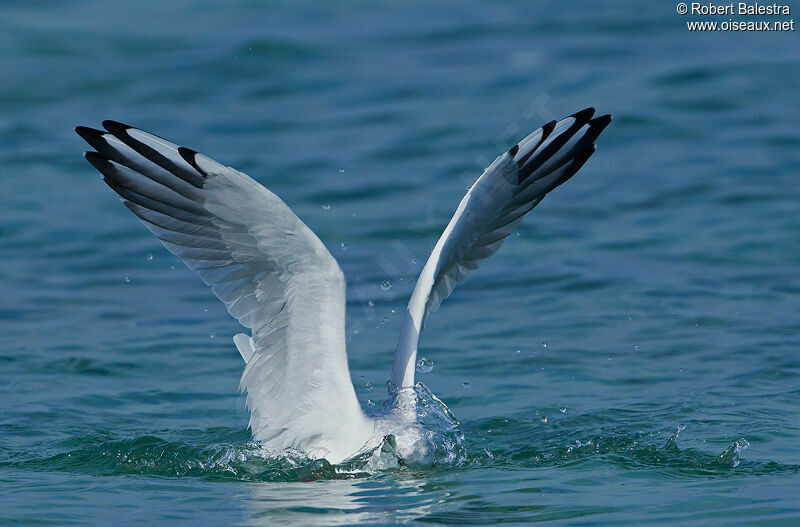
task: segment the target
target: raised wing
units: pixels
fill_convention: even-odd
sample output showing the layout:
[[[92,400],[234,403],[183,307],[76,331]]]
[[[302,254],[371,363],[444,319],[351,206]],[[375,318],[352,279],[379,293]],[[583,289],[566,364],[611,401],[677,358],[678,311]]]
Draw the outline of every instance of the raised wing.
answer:
[[[395,355],[392,382],[397,387],[411,386],[414,381],[414,371],[419,335],[428,312],[437,310],[442,301],[449,296],[457,285],[464,281],[468,273],[497,251],[526,215],[552,190],[571,178],[595,151],[594,141],[612,119],[608,114],[592,119],[594,108],[588,108],[559,121],[547,123],[506,152],[497,157],[465,195],[421,272],[410,301]]]
[[[373,425],[360,408],[351,382],[345,348],[345,281],[342,271],[320,240],[278,197],[246,175],[195,152],[148,133],[116,122],[104,121],[105,132],[79,126],[75,131],[97,151],[85,153],[88,161],[104,175],[104,180],[167,248],[195,271],[243,326],[252,330],[252,338],[240,333],[234,339],[246,363],[239,388],[246,391],[253,437],[269,448],[294,449],[337,463],[357,450],[372,437]]]

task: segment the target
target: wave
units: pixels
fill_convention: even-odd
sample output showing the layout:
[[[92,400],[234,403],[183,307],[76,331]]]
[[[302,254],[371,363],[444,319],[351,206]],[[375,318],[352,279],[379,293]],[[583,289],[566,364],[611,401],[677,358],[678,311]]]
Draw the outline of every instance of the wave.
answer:
[[[368,477],[385,471],[402,470],[438,470],[463,464],[468,459],[460,426],[450,410],[422,384],[418,383],[415,389],[420,429],[429,447],[430,463],[425,466],[403,464],[394,453],[390,443],[386,441],[378,447],[362,452],[340,464],[333,465],[325,460],[308,458],[299,452],[270,450],[251,440],[249,430],[221,428],[199,431],[170,431],[163,434],[121,438],[105,432],[70,438],[60,444],[64,451],[44,457],[35,457],[28,453],[11,454],[10,459],[0,459],[0,465],[23,469],[84,473],[97,476],[142,475],[175,478],[193,477],[214,480],[257,481],[310,481],[324,479],[347,479]]]

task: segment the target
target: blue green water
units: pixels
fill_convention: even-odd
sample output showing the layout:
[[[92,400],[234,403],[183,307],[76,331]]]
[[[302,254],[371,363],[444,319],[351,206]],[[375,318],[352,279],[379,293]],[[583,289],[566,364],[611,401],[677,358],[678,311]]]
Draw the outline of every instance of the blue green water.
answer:
[[[299,525],[427,523],[476,524],[540,522],[567,525],[800,525],[800,186],[800,54],[797,33],[688,33],[672,2],[530,4],[525,2],[308,3],[287,7],[251,2],[38,2],[0,5],[0,292],[0,525]],[[427,322],[420,353],[434,368],[419,377],[456,415],[464,435],[465,460],[428,469],[346,473],[323,462],[267,458],[249,442],[246,411],[237,387],[243,364],[230,338],[241,329],[206,287],[137,222],[80,156],[86,147],[71,128],[113,118],[153,131],[243,170],[281,196],[326,243],[348,277],[348,355],[358,395],[365,409],[382,402],[401,317],[416,275],[467,186],[498,153],[541,124],[590,105],[616,117],[587,166],[537,208],[499,253],[477,270]]]

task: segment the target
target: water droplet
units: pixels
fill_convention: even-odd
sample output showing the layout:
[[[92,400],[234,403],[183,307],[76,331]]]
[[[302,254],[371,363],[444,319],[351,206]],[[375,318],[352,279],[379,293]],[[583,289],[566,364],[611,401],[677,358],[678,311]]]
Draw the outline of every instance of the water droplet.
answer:
[[[130,277],[126,275],[124,280],[125,280],[126,283],[130,283],[131,282],[131,278]]]
[[[352,333],[355,335],[357,335],[359,332],[360,331],[358,327],[356,326],[355,325],[352,329]]]
[[[544,348],[547,348],[548,346],[548,344],[545,340],[542,344],[543,349]]]
[[[434,369],[434,364],[432,360],[424,357],[422,357],[416,361],[416,370],[418,373],[425,374],[430,372]]]
[[[639,350],[639,346],[637,345],[634,346],[634,351],[638,351]]]
[[[545,416],[544,415],[541,419],[541,422],[546,424],[547,422],[548,424],[548,418]]]
[[[360,379],[363,384],[363,390],[366,391],[372,391],[373,389],[373,385],[367,380],[365,376],[361,375]]]
[[[372,308],[376,305],[375,304],[373,300],[369,300],[367,306],[368,304],[368,307]]]
[[[330,210],[331,208],[331,204],[326,202],[327,203],[323,203],[322,206],[323,210]]]
[[[611,355],[610,354],[607,358],[608,361],[612,361],[613,360],[613,356]]]
[[[384,325],[386,325],[387,324],[389,320],[388,316],[385,316],[382,320],[381,324]]]
[[[177,268],[173,265],[170,265],[170,270],[174,270]]]
[[[375,403],[371,400],[367,400],[367,405],[370,409],[371,408],[375,406]]]
[[[210,338],[213,339],[217,338],[216,337],[216,333],[215,332],[211,332],[210,334]]]
[[[412,264],[416,264],[417,263],[417,259],[416,258],[412,258],[411,261]]]
[[[152,253],[148,253],[146,256],[146,260],[148,261],[152,261],[154,258],[153,254]]]
[[[390,311],[390,313],[394,314],[395,312],[396,314],[396,311],[393,307]]]
[[[519,350],[518,348],[516,351],[517,354],[520,354],[521,352],[520,348]]]
[[[342,167],[339,168],[339,173],[344,173],[345,171],[346,170]]]
[[[566,413],[567,409],[564,405],[559,405],[559,410],[562,414],[565,413]]]
[[[463,389],[465,390],[469,390],[471,387],[471,383],[468,381],[464,381],[462,384]]]
[[[343,251],[347,251],[348,249],[348,245],[346,243],[342,242],[341,244],[340,242],[340,249]]]
[[[205,308],[204,306],[203,311],[207,313],[208,312],[208,308],[206,306]]]
[[[381,289],[384,291],[388,291],[391,289],[392,285],[390,281],[386,280],[384,281],[383,281],[381,285]]]

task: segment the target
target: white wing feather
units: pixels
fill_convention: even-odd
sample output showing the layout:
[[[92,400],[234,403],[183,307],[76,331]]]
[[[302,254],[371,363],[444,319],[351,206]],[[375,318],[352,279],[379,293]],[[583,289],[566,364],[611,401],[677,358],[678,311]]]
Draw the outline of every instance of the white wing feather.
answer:
[[[398,387],[411,386],[414,381],[414,372],[419,336],[428,312],[437,310],[443,300],[449,296],[457,285],[464,281],[468,273],[497,251],[526,215],[552,190],[573,176],[595,150],[594,141],[612,119],[607,115],[592,119],[593,109],[589,108],[557,122],[553,121],[535,131],[511,149],[497,157],[465,195],[422,270],[411,298],[396,351],[391,383]]]
[[[240,386],[246,392],[253,437],[269,448],[280,449],[292,448],[335,463],[354,453],[371,438],[375,427],[359,406],[350,377],[345,348],[345,279],[337,263],[314,233],[274,194],[244,174],[185,148],[179,147],[156,136],[112,121],[105,121],[106,132],[78,126],[76,130],[96,151],[85,155],[130,208],[172,253],[198,274],[243,326],[252,330],[252,337],[241,334],[233,338],[246,363]]]

